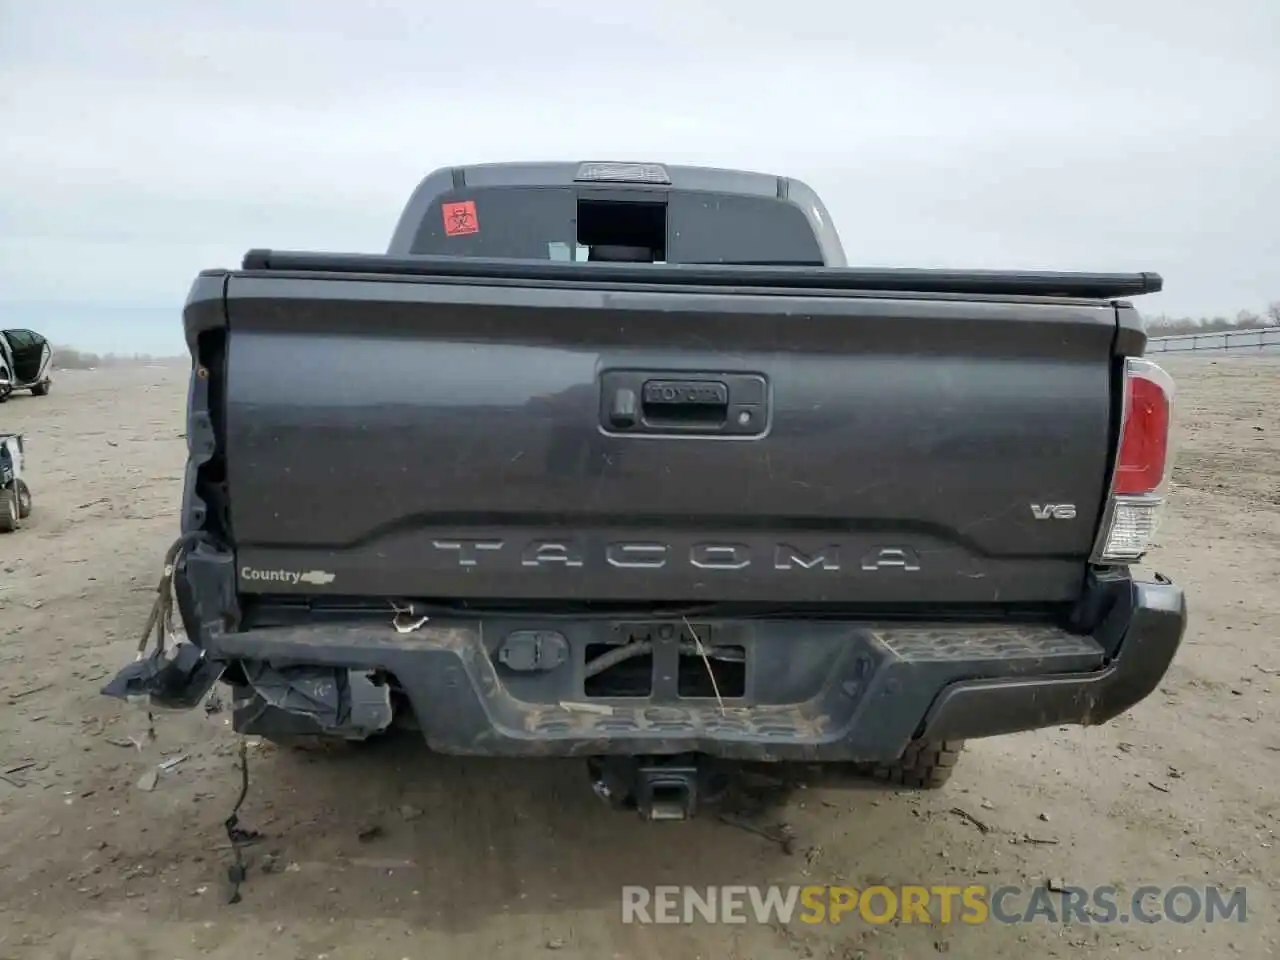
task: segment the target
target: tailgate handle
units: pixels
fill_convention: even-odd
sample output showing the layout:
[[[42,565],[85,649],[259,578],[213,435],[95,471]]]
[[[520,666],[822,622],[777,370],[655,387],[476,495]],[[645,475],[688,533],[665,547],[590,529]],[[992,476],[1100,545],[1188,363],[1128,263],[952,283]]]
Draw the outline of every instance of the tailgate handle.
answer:
[[[674,435],[727,436],[743,439],[762,436],[767,432],[769,421],[769,393],[765,376],[754,372],[733,372],[613,369],[601,372],[600,425],[606,432],[616,435]]]
[[[698,379],[656,379],[647,381],[643,384],[641,399],[643,419],[651,427],[716,433],[726,425],[728,416],[729,392],[727,384],[721,381]]]
[[[721,381],[664,379],[646,381],[643,390],[643,405],[646,413],[658,416],[691,416],[719,420],[723,419],[729,403],[727,384]]]

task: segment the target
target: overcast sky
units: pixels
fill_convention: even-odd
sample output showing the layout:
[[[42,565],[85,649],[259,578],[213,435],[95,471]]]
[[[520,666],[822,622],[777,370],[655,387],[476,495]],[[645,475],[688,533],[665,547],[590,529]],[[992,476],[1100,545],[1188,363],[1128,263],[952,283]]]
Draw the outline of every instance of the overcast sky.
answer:
[[[646,3],[468,0],[464,3],[195,0],[0,0],[0,325],[34,327],[92,349],[180,350],[179,308],[193,274],[203,267],[234,266],[251,246],[376,252],[385,248],[401,204],[423,174],[438,166],[510,159],[635,159],[742,167],[797,176],[825,197],[853,264],[1160,271],[1168,292],[1142,301],[1148,313],[1230,314],[1280,299],[1280,0],[1077,0],[1061,3],[925,0],[901,5],[762,0],[650,0]]]

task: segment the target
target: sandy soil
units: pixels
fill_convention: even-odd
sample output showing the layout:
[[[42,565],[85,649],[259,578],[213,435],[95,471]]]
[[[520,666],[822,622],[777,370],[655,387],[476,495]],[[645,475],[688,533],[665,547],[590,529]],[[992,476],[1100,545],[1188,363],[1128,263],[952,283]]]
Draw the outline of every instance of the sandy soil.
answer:
[[[1176,499],[1152,565],[1188,588],[1193,616],[1186,644],[1162,688],[1139,708],[1104,728],[1054,730],[972,744],[949,788],[929,795],[813,787],[795,792],[779,815],[796,834],[796,852],[711,819],[655,826],[606,810],[589,792],[580,765],[458,761],[430,756],[412,742],[349,758],[308,759],[261,745],[250,750],[252,783],[243,819],[267,834],[239,905],[226,903],[224,820],[238,790],[234,744],[224,711],[161,717],[156,740],[141,751],[129,742],[146,730],[146,716],[97,694],[102,682],[129,657],[150,604],[161,553],[175,535],[186,371],[159,368],[62,374],[49,398],[17,397],[0,408],[0,426],[27,434],[37,512],[26,529],[0,542],[0,957],[119,958],[233,957],[432,958],[543,955],[600,958],[866,958],[1081,956],[1090,949],[1112,956],[1265,957],[1276,953],[1278,861],[1275,836],[1280,800],[1280,649],[1280,359],[1171,361],[1182,392]],[[618,888],[627,883],[967,883],[1041,885],[1050,877],[1077,884],[1247,885],[1250,917],[1245,924],[890,926],[623,926]],[[138,781],[169,753],[188,757],[144,791]],[[967,811],[991,829],[985,833],[952,809]],[[264,852],[275,857],[275,872],[258,871]]]

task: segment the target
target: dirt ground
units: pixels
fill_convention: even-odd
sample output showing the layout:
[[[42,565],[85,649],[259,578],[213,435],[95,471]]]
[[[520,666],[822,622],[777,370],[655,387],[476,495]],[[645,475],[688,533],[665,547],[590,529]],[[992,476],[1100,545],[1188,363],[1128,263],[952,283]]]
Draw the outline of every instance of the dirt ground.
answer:
[[[103,681],[130,657],[150,604],[161,555],[174,536],[182,464],[185,369],[150,368],[61,373],[47,399],[19,396],[0,408],[0,428],[26,433],[36,512],[26,528],[0,543],[0,958],[445,958],[450,957],[741,958],[1070,957],[1094,950],[1110,956],[1267,957],[1277,954],[1280,863],[1275,845],[1280,796],[1280,422],[1280,358],[1170,361],[1182,394],[1175,499],[1150,565],[1187,587],[1192,619],[1184,647],[1161,689],[1133,712],[1102,728],[1055,730],[973,743],[947,789],[927,794],[808,787],[774,814],[795,833],[795,851],[712,819],[653,826],[608,810],[590,793],[580,764],[460,761],[430,756],[415,743],[397,743],[349,758],[307,758],[258,744],[249,751],[251,784],[242,819],[263,833],[240,904],[227,904],[225,820],[238,790],[234,739],[224,710],[159,717],[156,740],[139,749],[146,715],[98,694]],[[1246,885],[1247,922],[1086,925],[870,925],[855,918],[838,925],[622,925],[619,892],[623,884],[908,883],[1042,886],[1050,878],[1077,885]],[[187,757],[143,787],[165,756]]]

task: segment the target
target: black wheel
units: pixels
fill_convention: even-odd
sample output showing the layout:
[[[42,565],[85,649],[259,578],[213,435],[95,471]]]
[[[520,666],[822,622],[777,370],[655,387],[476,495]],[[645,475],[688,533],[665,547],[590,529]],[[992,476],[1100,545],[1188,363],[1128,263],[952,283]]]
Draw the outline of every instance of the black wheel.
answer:
[[[11,486],[0,490],[0,532],[13,532],[21,527],[21,516],[19,506],[18,494],[14,488]]]
[[[872,764],[864,769],[865,775],[872,779],[918,789],[936,789],[942,787],[950,778],[964,745],[964,740],[950,741],[915,741],[909,744],[904,754],[897,762],[886,764]]]
[[[21,479],[14,480],[14,488],[17,498],[19,519],[26,519],[32,514],[33,504],[31,493],[27,484]]]
[[[32,395],[38,397],[43,397],[48,395],[51,387],[51,382],[46,380],[32,386],[31,391]]]

